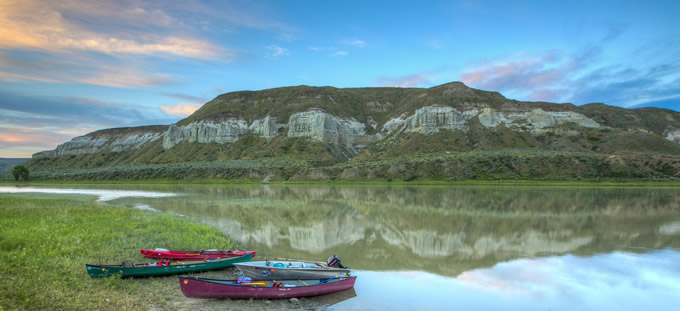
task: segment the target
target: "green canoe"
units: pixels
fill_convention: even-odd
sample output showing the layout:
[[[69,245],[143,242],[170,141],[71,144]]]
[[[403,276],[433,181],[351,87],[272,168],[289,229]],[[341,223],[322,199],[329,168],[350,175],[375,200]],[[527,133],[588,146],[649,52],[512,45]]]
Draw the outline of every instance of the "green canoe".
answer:
[[[154,266],[147,264],[134,264],[129,262],[119,265],[104,265],[86,264],[88,274],[93,278],[99,278],[119,274],[123,277],[133,277],[154,276],[187,273],[222,269],[230,267],[235,263],[251,261],[252,257],[252,252],[242,256],[219,258],[209,260],[179,261],[172,262],[170,265]]]

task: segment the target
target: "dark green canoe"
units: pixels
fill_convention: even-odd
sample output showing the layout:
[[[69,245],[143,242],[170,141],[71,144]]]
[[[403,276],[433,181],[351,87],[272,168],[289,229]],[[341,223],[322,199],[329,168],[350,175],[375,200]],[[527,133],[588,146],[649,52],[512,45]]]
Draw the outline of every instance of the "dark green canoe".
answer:
[[[122,265],[104,265],[86,264],[88,274],[93,278],[97,278],[120,274],[123,277],[133,277],[154,276],[186,273],[213,270],[217,270],[232,267],[234,263],[245,262],[252,260],[252,252],[242,256],[220,258],[208,260],[190,261],[176,261],[167,266],[150,266],[147,264],[134,264],[130,263]]]

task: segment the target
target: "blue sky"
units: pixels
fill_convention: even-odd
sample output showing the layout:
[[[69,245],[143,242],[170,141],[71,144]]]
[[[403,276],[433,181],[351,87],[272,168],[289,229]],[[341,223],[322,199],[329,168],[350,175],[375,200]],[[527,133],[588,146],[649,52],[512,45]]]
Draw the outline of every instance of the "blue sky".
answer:
[[[296,85],[348,87],[384,86],[429,87],[453,81],[461,81],[472,87],[499,92],[511,99],[571,102],[578,105],[595,102],[624,107],[649,106],[680,110],[680,1],[430,1],[422,2],[378,1],[77,1],[0,0],[0,157],[26,157],[92,131],[104,128],[175,123],[221,93]]]

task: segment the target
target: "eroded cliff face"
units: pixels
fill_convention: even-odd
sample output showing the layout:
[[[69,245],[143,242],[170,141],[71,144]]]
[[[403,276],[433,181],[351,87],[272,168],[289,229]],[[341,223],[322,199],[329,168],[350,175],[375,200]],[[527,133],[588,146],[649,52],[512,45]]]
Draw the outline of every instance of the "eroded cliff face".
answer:
[[[291,115],[288,125],[288,137],[308,137],[320,141],[333,144],[342,145],[356,153],[362,149],[366,145],[374,140],[373,135],[366,135],[366,125],[353,119],[342,119],[321,111],[309,111]]]
[[[146,143],[162,138],[164,148],[169,149],[182,142],[199,143],[234,143],[249,132],[261,137],[270,138],[276,137],[282,128],[287,128],[287,137],[307,137],[321,142],[343,146],[347,150],[355,154],[369,144],[378,141],[388,135],[400,132],[416,132],[428,135],[444,130],[459,130],[466,131],[471,119],[478,118],[480,123],[487,128],[495,128],[500,125],[519,131],[539,132],[569,122],[588,128],[597,128],[601,125],[577,112],[547,112],[541,109],[522,112],[503,112],[489,108],[460,111],[452,107],[444,106],[429,106],[418,109],[411,115],[405,114],[387,121],[378,133],[369,135],[366,130],[367,126],[376,127],[376,121],[370,118],[366,124],[353,119],[340,118],[319,110],[314,110],[292,114],[286,124],[279,124],[275,118],[268,116],[254,121],[249,125],[246,120],[233,118],[219,122],[215,121],[201,121],[182,126],[170,125],[164,133],[151,132],[128,135],[99,135],[95,137],[81,136],[61,145],[55,150],[38,153],[33,157],[44,156],[53,157],[70,154],[80,154],[93,153],[105,150],[117,152],[132,148],[137,148]],[[668,134],[667,139],[680,141],[680,130]]]
[[[227,120],[219,123],[211,122],[202,122],[192,123],[185,126],[181,126],[171,125],[163,135],[163,148],[168,149],[181,142],[208,143],[212,142],[221,143],[231,143],[236,141],[248,131],[248,127],[245,120]]]
[[[495,128],[500,125],[519,131],[529,131],[537,133],[543,130],[553,128],[561,124],[570,122],[586,128],[598,128],[602,125],[581,114],[574,112],[547,112],[541,109],[522,112],[511,112],[499,111],[489,108],[460,111],[451,107],[430,106],[418,109],[412,116],[392,119],[383,126],[382,131],[389,134],[397,130],[408,132],[418,132],[424,134],[432,134],[444,130],[461,130],[466,131],[470,120],[476,117],[485,128]]]
[[[667,133],[665,138],[673,142],[680,143],[680,130],[672,130],[674,131],[670,131]]]
[[[65,143],[58,145],[56,149],[37,153],[33,155],[33,158],[42,157],[57,157],[67,155],[75,155],[95,153],[101,151],[119,152],[125,150],[139,148],[143,145],[161,138],[164,133],[156,131],[149,131],[147,132],[128,134],[114,133],[106,134],[88,135],[77,137]]]
[[[315,110],[291,114],[287,124],[278,124],[272,117],[256,120],[248,127],[245,120],[231,120],[220,123],[192,123],[183,127],[171,126],[164,136],[164,147],[168,149],[182,141],[205,143],[212,142],[222,143],[235,142],[249,131],[261,137],[271,138],[277,136],[278,128],[287,128],[287,137],[308,137],[318,141],[343,146],[356,154],[368,144],[378,141],[385,136],[399,131],[416,132],[428,135],[444,130],[459,130],[466,131],[471,119],[478,118],[481,124],[488,128],[495,128],[500,125],[520,131],[539,132],[569,122],[588,128],[599,128],[601,125],[581,114],[574,112],[549,112],[539,109],[523,112],[502,112],[489,108],[460,111],[452,107],[440,106],[430,106],[419,109],[412,115],[404,115],[389,120],[382,127],[380,133],[369,135],[366,130],[367,126],[373,127],[376,123],[372,118],[365,124],[353,119],[343,119],[319,110]]]
[[[253,135],[270,139],[280,136],[291,137],[305,137],[321,142],[338,146],[350,157],[358,153],[366,146],[390,136],[405,133],[435,134],[443,130],[468,132],[472,123],[493,130],[505,129],[538,135],[551,131],[558,133],[560,125],[567,123],[584,128],[616,128],[658,135],[670,141],[680,144],[679,115],[666,112],[664,120],[667,124],[651,127],[642,122],[646,115],[629,111],[609,110],[606,105],[598,104],[577,106],[511,101],[498,93],[472,89],[461,83],[450,83],[427,89],[364,90],[354,89],[317,88],[303,86],[251,92],[236,92],[219,96],[191,116],[174,125],[114,130],[104,130],[76,138],[59,146],[54,150],[37,153],[34,157],[53,157],[110,151],[115,152],[141,147],[162,137],[163,149],[170,149],[182,142],[227,144],[237,142],[245,135]],[[572,137],[578,135],[580,130],[569,129]]]

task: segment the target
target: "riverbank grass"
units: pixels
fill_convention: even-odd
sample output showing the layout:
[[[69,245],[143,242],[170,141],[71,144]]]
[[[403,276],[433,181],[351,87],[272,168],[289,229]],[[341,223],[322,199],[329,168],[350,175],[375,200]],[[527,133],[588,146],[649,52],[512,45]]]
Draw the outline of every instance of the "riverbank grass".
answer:
[[[96,197],[81,195],[16,194],[0,194],[0,283],[0,310],[29,309],[37,310],[54,309],[78,310],[127,309],[174,309],[178,300],[183,297],[179,288],[176,276],[135,279],[106,278],[102,279],[91,279],[86,272],[85,263],[117,264],[124,260],[139,262],[154,261],[142,257],[138,249],[160,247],[194,249],[213,247],[233,249],[235,244],[219,230],[168,214],[115,206],[94,202]]]

